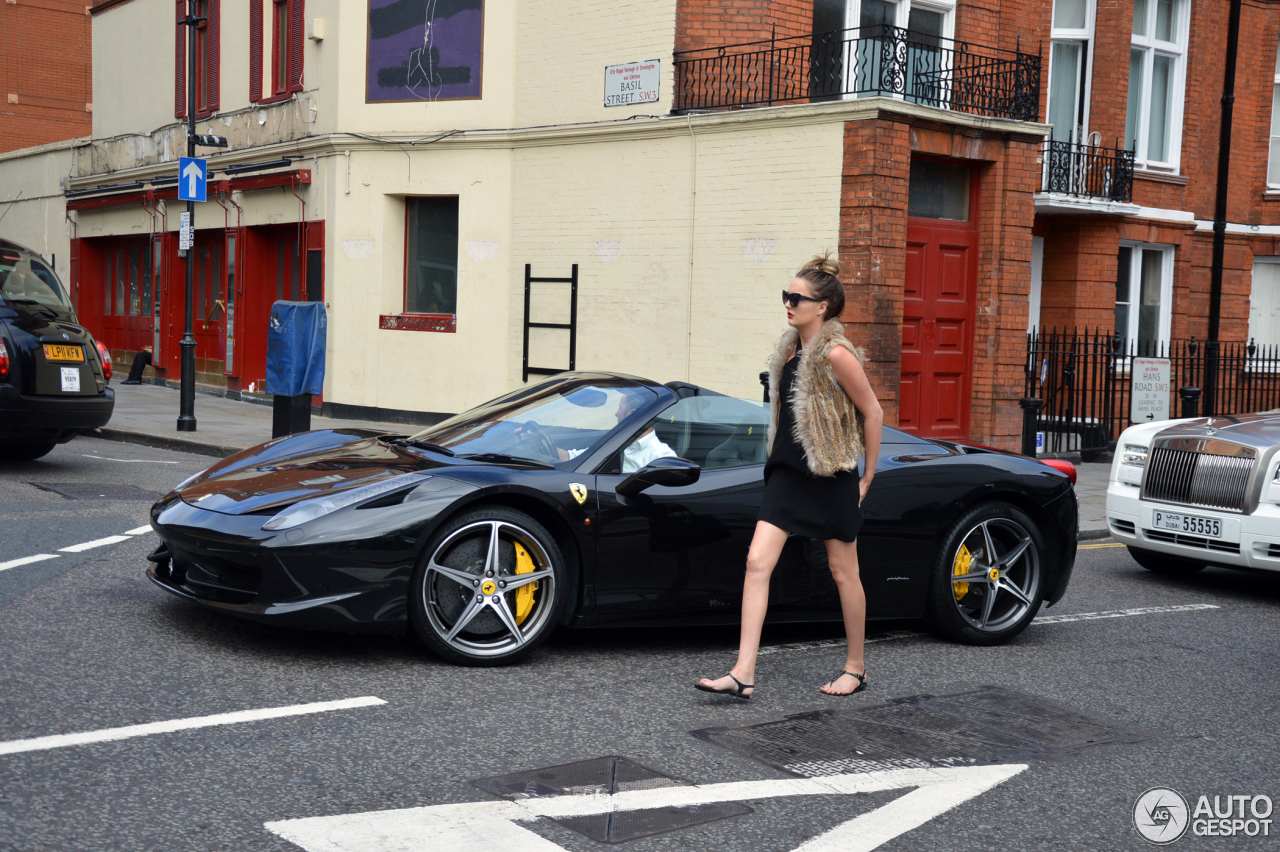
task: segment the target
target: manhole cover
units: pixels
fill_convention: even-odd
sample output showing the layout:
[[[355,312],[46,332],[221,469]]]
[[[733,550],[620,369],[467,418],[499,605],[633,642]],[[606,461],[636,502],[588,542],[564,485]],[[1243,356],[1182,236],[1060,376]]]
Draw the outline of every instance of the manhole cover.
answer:
[[[1060,756],[1102,743],[1133,742],[1150,738],[1150,733],[1118,725],[1040,698],[993,686],[954,694],[911,696],[873,707],[847,711],[825,711],[789,716],[783,720],[738,728],[711,728],[691,732],[694,736],[792,774],[807,777],[900,768],[978,765]]]
[[[153,501],[160,499],[162,494],[142,489],[132,485],[85,483],[45,483],[31,482],[30,484],[42,490],[54,493],[71,500],[86,499]]]
[[[475,780],[473,786],[509,801],[564,795],[602,796],[630,791],[681,786],[687,786],[689,782],[671,777],[620,757],[603,757],[578,762]],[[637,810],[624,810],[579,816],[553,818],[559,824],[599,842],[618,843],[736,816],[752,813],[752,809],[739,803],[728,802]]]

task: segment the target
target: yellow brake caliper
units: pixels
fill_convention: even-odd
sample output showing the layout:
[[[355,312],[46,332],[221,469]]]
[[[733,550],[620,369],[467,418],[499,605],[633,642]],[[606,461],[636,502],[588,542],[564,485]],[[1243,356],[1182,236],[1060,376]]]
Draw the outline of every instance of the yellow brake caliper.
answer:
[[[953,568],[953,576],[962,576],[968,574],[972,558],[970,552],[965,545],[962,544],[956,558]],[[969,587],[968,582],[953,582],[953,590],[956,600],[962,599],[968,593]]]
[[[531,612],[534,605],[534,593],[539,588],[536,581],[516,589],[516,610],[515,615],[517,624],[522,624]],[[515,574],[520,575],[534,572],[535,568],[532,558],[519,542],[513,542],[516,555],[516,565]]]

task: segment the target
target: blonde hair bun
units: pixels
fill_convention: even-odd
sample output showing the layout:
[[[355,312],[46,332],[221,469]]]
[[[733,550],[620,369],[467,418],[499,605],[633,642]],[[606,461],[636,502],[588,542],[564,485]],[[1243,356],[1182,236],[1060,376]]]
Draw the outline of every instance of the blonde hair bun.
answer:
[[[801,271],[815,270],[829,276],[838,277],[840,270],[838,261],[832,258],[830,250],[821,255],[816,255],[802,266]]]

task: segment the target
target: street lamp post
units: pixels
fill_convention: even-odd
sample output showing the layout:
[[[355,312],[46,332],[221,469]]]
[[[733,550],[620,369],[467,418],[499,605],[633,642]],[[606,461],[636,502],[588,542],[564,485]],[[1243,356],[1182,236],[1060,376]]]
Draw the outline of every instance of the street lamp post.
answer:
[[[197,423],[194,412],[195,349],[197,345],[193,335],[194,285],[194,223],[195,201],[187,200],[186,207],[188,225],[192,233],[192,240],[185,257],[186,274],[184,316],[184,333],[180,342],[181,352],[180,381],[180,411],[177,421],[177,432],[193,432],[197,430]],[[207,19],[196,16],[198,0],[188,0],[188,12],[182,23],[188,27],[187,74],[187,95],[185,102],[187,117],[187,157],[196,157],[195,102],[196,98],[197,26]]]

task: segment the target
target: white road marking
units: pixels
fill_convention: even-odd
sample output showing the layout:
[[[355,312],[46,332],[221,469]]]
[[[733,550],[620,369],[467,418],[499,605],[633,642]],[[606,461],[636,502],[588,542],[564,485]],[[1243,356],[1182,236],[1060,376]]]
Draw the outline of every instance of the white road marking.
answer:
[[[0,571],[46,560],[55,558],[59,558],[58,554],[37,554],[39,555],[30,556],[12,560],[6,562],[0,563]]]
[[[129,540],[129,536],[123,535],[116,535],[104,538],[82,543],[58,549],[62,552],[77,553],[104,546]]]
[[[1176,605],[1136,608],[1098,612],[1041,616],[1034,619],[1033,624],[1062,623],[1080,621],[1137,616],[1153,614],[1220,609],[1218,605],[1202,604],[1188,604],[1184,605]]]
[[[76,733],[0,742],[0,755],[97,743],[207,727],[233,724],[385,704],[385,700],[370,696],[358,698],[226,713]]]
[[[846,795],[911,788],[910,792],[881,807],[861,815],[803,843],[793,852],[868,852],[1026,770],[1025,763],[988,766],[892,770],[815,778],[750,781],[629,791],[613,795],[568,795],[517,801],[483,801],[270,822],[264,827],[310,852],[506,852],[564,852],[564,848],[516,824],[544,817],[558,817],[804,795]]]
[[[151,532],[153,531],[150,525],[139,527],[125,532],[124,535],[131,536],[136,536]]]
[[[126,463],[150,463],[173,464],[178,464],[178,461],[162,460],[130,459],[120,459],[108,457],[104,457],[88,454],[81,454],[85,457],[100,460],[105,460]]]

